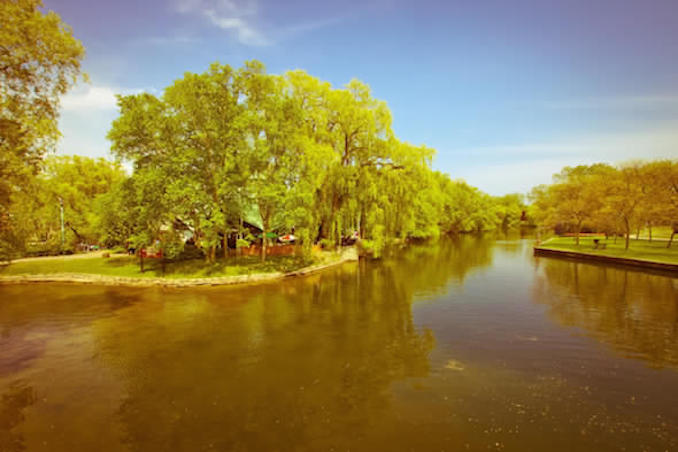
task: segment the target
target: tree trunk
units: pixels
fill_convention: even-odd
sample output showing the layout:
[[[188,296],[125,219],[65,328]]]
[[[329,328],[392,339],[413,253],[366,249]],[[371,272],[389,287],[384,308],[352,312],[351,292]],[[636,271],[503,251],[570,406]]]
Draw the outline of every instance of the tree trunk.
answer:
[[[582,221],[581,220],[577,222],[575,233],[576,235],[576,245],[579,246],[580,242],[580,235],[581,225]]]
[[[359,238],[361,238],[365,235],[364,220],[366,215],[365,212],[365,208],[364,205],[361,211],[358,226]]]
[[[650,243],[652,240],[652,225],[650,222],[648,225],[648,239]]]
[[[671,235],[669,240],[667,244],[667,248],[670,248],[674,237],[676,233],[676,231],[674,230]]]
[[[225,260],[228,256],[228,242],[226,233],[225,232],[222,238],[222,245],[223,257]]]
[[[268,221],[263,221],[262,239],[261,256],[261,261],[265,263],[267,252],[267,239],[268,225]]]
[[[140,263],[140,272],[143,273],[144,271],[144,260],[142,252],[142,248],[141,247],[139,251]]]
[[[627,250],[629,249],[630,239],[630,225],[627,219],[625,222],[625,250]]]

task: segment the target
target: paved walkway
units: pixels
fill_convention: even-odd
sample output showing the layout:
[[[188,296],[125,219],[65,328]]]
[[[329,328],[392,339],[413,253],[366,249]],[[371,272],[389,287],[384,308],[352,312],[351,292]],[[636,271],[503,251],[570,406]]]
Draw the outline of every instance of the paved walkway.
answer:
[[[15,259],[11,261],[12,263],[30,261],[37,261],[60,260],[67,260],[87,258],[93,258],[100,257],[107,251],[101,250],[102,251],[97,251],[85,253],[67,255],[49,256],[31,257]]]
[[[203,278],[185,278],[177,279],[157,277],[124,277],[107,275],[67,273],[35,274],[0,276],[0,284],[49,283],[66,283],[89,284],[120,286],[139,286],[146,287],[153,286],[176,287],[212,286],[259,283],[290,277],[302,276],[324,270],[346,262],[357,261],[359,256],[354,246],[343,250],[331,260],[302,268],[298,270],[285,273],[280,272]],[[74,258],[81,255],[65,256],[58,256],[32,259]],[[80,256],[93,257],[98,253],[89,253]]]

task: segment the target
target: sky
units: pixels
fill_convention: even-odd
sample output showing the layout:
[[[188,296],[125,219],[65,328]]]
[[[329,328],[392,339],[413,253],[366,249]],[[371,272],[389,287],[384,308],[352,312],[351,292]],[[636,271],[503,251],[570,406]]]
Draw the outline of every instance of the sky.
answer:
[[[678,157],[678,0],[466,0],[432,1],[371,0],[334,2],[290,0],[44,0],[45,8],[57,12],[88,49],[83,65],[91,83],[81,83],[63,98],[60,126],[63,135],[57,153],[111,158],[106,134],[118,113],[114,95],[146,91],[157,94],[186,72],[204,72],[212,61],[239,67],[247,60],[260,59],[271,74],[299,68],[340,88],[354,77],[370,85],[374,96],[387,102],[392,112],[394,133],[402,140],[436,149],[434,167],[494,195],[528,191],[535,185],[547,183],[563,166],[599,162],[617,164],[639,159]]]

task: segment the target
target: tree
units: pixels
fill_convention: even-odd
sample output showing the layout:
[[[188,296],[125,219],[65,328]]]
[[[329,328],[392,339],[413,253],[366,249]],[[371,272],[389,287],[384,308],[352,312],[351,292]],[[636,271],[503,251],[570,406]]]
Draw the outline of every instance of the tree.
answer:
[[[649,178],[652,182],[651,196],[652,210],[656,216],[652,217],[661,224],[670,226],[672,231],[670,238],[667,244],[667,248],[671,247],[674,237],[678,232],[678,162],[666,160],[651,163],[649,169]]]
[[[636,225],[640,223],[639,216],[640,207],[645,196],[645,188],[642,182],[642,177],[639,164],[626,166],[615,172],[611,176],[606,182],[610,188],[605,203],[610,210],[617,213],[622,226],[625,237],[625,249],[629,249],[631,232]]]
[[[347,214],[341,210],[355,194],[357,190],[366,190],[364,186],[357,186],[363,167],[371,167],[378,170],[385,164],[389,166],[388,144],[393,135],[391,128],[391,116],[386,104],[373,98],[368,86],[356,80],[352,80],[344,89],[332,90],[327,93],[327,138],[335,154],[328,176],[318,194],[317,203],[322,213],[319,231],[319,238],[326,239],[336,244],[340,242],[342,226],[340,222],[342,214]]]
[[[584,223],[597,231],[617,235],[621,232],[625,237],[625,248],[629,248],[631,231],[639,231],[644,226],[648,227],[650,240],[652,240],[652,226],[672,226],[674,233],[678,233],[678,164],[670,159],[651,162],[632,162],[616,168],[603,164],[566,168],[554,177],[554,185],[533,188],[531,196],[533,214],[540,224],[552,227],[563,223],[571,225],[578,232]],[[673,234],[667,245],[671,245]]]
[[[155,186],[154,202],[166,210],[155,213],[167,223],[160,234],[157,225],[140,221],[111,222],[118,230],[131,223],[136,228],[149,228],[161,236],[168,236],[169,225],[179,223],[189,228],[210,261],[214,259],[219,242],[226,253],[226,235],[239,227],[245,212],[259,214],[263,228],[262,259],[266,258],[269,234],[293,229],[307,251],[316,240],[324,246],[337,246],[347,234],[357,231],[377,252],[391,240],[428,239],[445,232],[479,231],[516,225],[522,213],[520,197],[494,198],[474,188],[431,170],[434,150],[398,141],[391,129],[391,114],[385,103],[372,97],[369,87],[355,79],[339,90],[299,70],[279,75],[266,74],[263,64],[252,60],[237,70],[215,63],[203,74],[186,73],[157,97],[146,93],[118,98],[121,112],[108,134],[116,157],[133,161],[135,184],[145,184],[146,176],[136,178],[151,169],[165,182]]]
[[[261,259],[265,261],[268,238],[274,220],[279,218],[284,211],[292,187],[300,178],[303,159],[300,158],[304,151],[302,146],[307,143],[299,137],[298,125],[301,121],[301,113],[298,102],[284,90],[285,80],[281,77],[265,75],[263,65],[251,63],[241,72],[244,89],[247,118],[248,141],[252,147],[250,191],[262,221],[262,236]]]
[[[532,214],[543,224],[553,227],[560,225],[568,225],[574,230],[576,243],[579,244],[579,239],[582,226],[586,223],[593,225],[594,219],[599,217],[601,211],[605,206],[603,202],[606,196],[606,186],[603,182],[616,170],[605,164],[595,164],[588,166],[566,167],[559,173],[554,176],[554,183],[548,186],[535,187],[530,196],[533,205]]]
[[[590,166],[582,165],[575,167],[566,167],[558,175],[554,176],[555,183],[552,187],[554,198],[557,207],[556,211],[559,219],[565,222],[569,222],[573,225],[576,239],[576,244],[579,245],[580,232],[584,222],[593,218],[595,212],[602,207],[602,195],[596,182],[597,178],[610,171],[610,167],[602,163]]]
[[[118,98],[122,114],[114,122],[108,137],[113,143],[112,150],[118,158],[131,160],[139,171],[153,166],[161,174],[165,182],[157,196],[163,196],[172,212],[168,217],[178,219],[192,230],[199,246],[206,250],[206,258],[213,262],[219,241],[226,253],[225,238],[229,227],[228,220],[238,216],[237,210],[241,208],[238,189],[245,188],[249,175],[249,150],[245,142],[243,109],[239,75],[231,67],[213,64],[207,72],[202,74],[187,73],[164,91],[162,99],[146,93]]]
[[[18,225],[12,220],[13,194],[37,172],[43,155],[54,146],[59,136],[57,125],[59,110],[59,98],[75,83],[80,72],[80,64],[85,52],[81,43],[73,37],[71,29],[53,12],[44,13],[39,10],[42,4],[39,0],[3,0],[0,4],[0,112],[0,240],[5,242],[14,235],[12,228]],[[6,242],[1,248],[8,248]]]
[[[39,177],[44,183],[44,202],[49,206],[63,205],[64,213],[64,226],[73,233],[75,241],[89,243],[98,241],[99,233],[96,228],[98,224],[97,213],[95,206],[99,197],[108,193],[126,177],[122,168],[118,163],[110,162],[102,158],[96,159],[79,156],[53,156],[46,159]],[[58,216],[52,215],[52,221],[56,222]]]
[[[136,229],[134,210],[135,206],[133,202],[135,198],[134,189],[134,178],[126,178],[112,186],[108,192],[97,197],[94,203],[94,210],[96,222],[93,229],[98,233],[99,241],[108,247],[122,246],[126,247]]]
[[[99,238],[99,211],[97,207],[100,197],[105,196],[127,176],[119,165],[106,160],[77,156],[50,156],[45,159],[37,176],[29,179],[13,194],[14,205],[12,212],[14,223],[13,232],[19,238],[14,250],[41,253],[55,253],[74,250],[78,243],[97,243]],[[62,210],[64,231],[62,237],[61,220]]]

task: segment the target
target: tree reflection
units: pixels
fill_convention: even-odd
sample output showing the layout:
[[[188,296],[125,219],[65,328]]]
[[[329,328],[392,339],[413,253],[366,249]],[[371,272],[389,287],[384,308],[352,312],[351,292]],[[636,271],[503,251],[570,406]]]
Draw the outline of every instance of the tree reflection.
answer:
[[[388,265],[369,268],[351,264],[335,271],[268,286],[196,292],[168,292],[161,300],[145,300],[109,318],[100,319],[94,326],[105,362],[117,371],[127,388],[118,413],[125,432],[125,442],[134,450],[200,450],[212,447],[218,450],[279,450],[302,444],[308,451],[331,447],[344,449],[369,431],[371,423],[388,413],[391,382],[401,379],[427,375],[434,340],[430,331],[416,329],[412,321],[411,304],[416,278],[405,278]]]
[[[19,426],[24,420],[24,409],[33,404],[36,400],[36,396],[32,387],[19,384],[14,384],[3,394],[0,400],[0,451],[7,452],[18,452],[26,449],[23,435],[14,431],[15,427]]]
[[[538,293],[537,299],[548,303],[553,317],[562,324],[584,328],[601,341],[611,345],[626,356],[645,360],[655,367],[678,367],[678,279],[625,269],[550,259],[539,259],[540,272],[534,288]]]
[[[410,297],[415,293],[421,291],[441,293],[450,282],[462,284],[467,276],[475,270],[490,266],[492,262],[493,247],[495,243],[493,237],[486,235],[472,235],[468,234],[443,239],[420,246],[411,246],[391,253],[391,258],[380,264],[370,264],[377,267],[384,266],[394,273],[394,280],[401,285]]]

